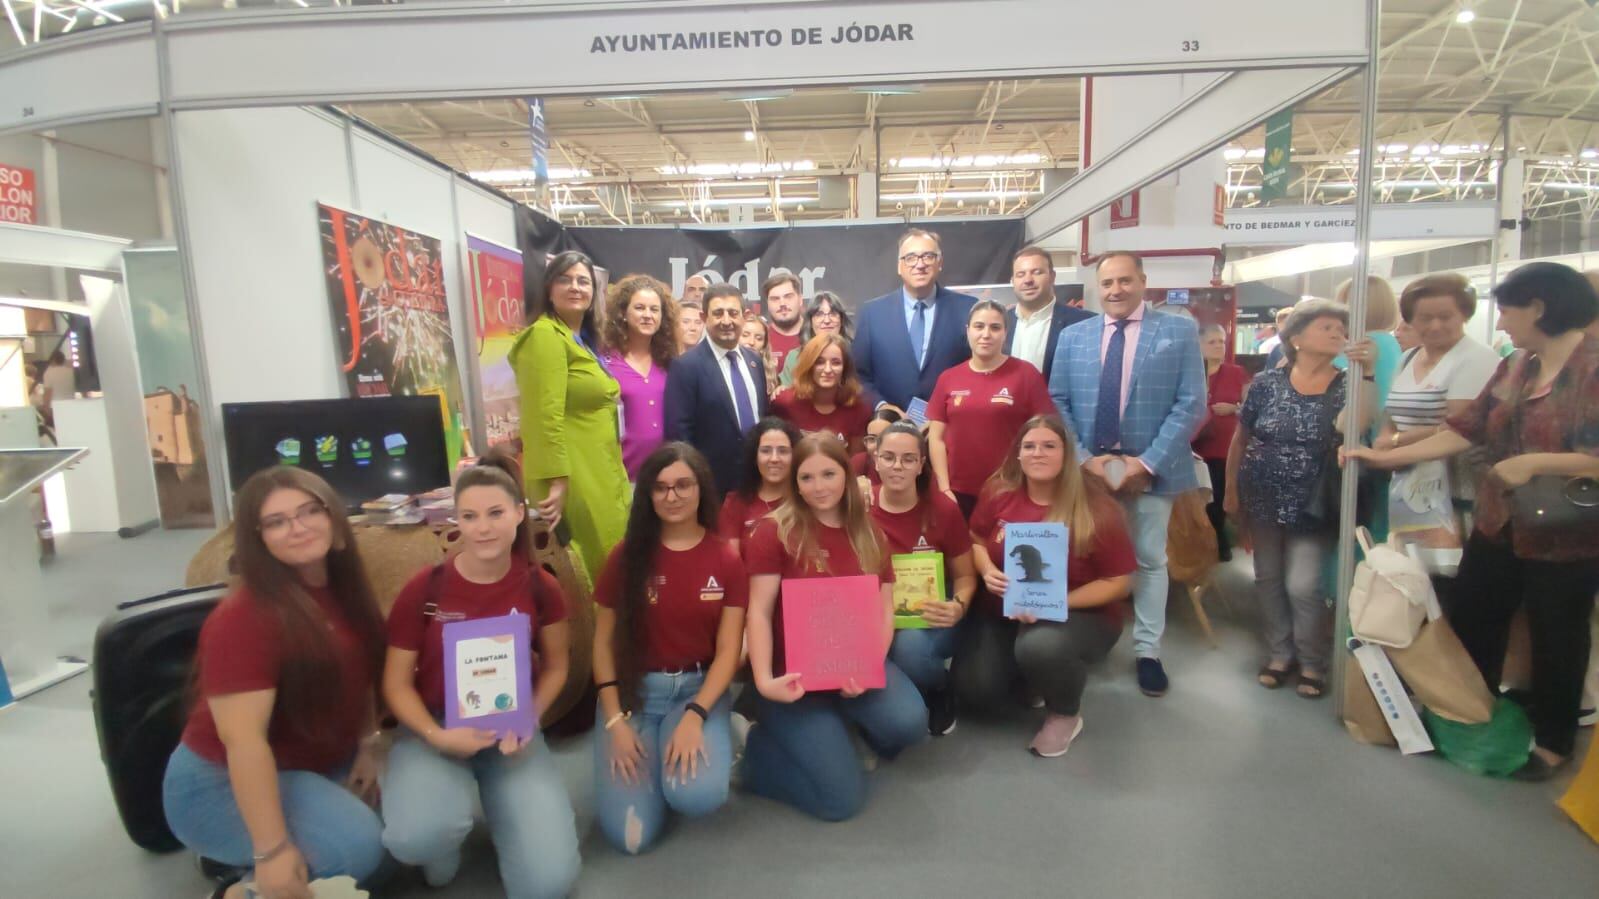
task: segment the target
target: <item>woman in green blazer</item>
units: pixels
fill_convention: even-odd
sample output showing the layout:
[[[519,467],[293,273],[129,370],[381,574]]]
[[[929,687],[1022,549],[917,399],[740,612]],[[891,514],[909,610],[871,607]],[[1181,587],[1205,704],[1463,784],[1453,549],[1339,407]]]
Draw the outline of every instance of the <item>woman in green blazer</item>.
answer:
[[[553,526],[565,520],[591,581],[625,529],[630,493],[620,450],[619,386],[599,360],[594,306],[595,276],[592,262],[581,252],[564,252],[551,259],[531,309],[532,324],[519,333],[508,355],[519,387],[526,490],[538,513]]]

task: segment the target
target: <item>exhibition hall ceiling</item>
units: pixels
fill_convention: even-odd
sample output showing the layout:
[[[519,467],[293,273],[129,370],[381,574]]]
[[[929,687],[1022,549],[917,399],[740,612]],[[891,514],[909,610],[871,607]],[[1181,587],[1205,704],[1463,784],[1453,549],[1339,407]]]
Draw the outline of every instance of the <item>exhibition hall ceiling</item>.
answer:
[[[915,84],[910,92],[878,93],[865,85],[755,92],[547,99],[551,184],[545,202],[567,221],[607,222],[727,221],[731,209],[761,221],[871,215],[853,201],[854,175],[878,171],[881,214],[1016,213],[1075,172],[1079,164],[1080,80],[1068,79]],[[1492,196],[1504,112],[1514,113],[1509,149],[1528,158],[1528,204],[1534,216],[1599,213],[1599,17],[1591,0],[1383,0],[1379,133],[1383,202]],[[534,199],[527,103],[521,99],[462,99],[444,101],[352,104],[344,111],[456,168],[522,199]],[[1295,109],[1293,190],[1305,202],[1346,203],[1354,171],[1361,83],[1354,78]],[[2,0],[8,20],[0,29],[11,46],[122,20],[237,8],[332,6],[331,0]],[[1234,206],[1255,204],[1264,137],[1258,127],[1229,146],[1229,196]]]

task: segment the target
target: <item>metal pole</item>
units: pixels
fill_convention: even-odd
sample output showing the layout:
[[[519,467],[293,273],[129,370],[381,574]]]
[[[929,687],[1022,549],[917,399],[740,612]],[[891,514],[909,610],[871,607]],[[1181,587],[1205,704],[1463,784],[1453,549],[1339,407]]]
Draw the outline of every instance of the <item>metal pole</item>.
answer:
[[[1496,208],[1495,227],[1490,249],[1491,255],[1488,287],[1490,291],[1497,286],[1501,251],[1503,228],[1505,173],[1509,157],[1509,147],[1512,139],[1510,110],[1507,106],[1501,113],[1500,138],[1502,143],[1499,164],[1496,174],[1496,185],[1495,204]]]
[[[1380,0],[1367,0],[1367,58],[1361,107],[1361,130],[1357,182],[1356,252],[1348,307],[1351,339],[1364,337],[1367,303],[1367,279],[1370,266],[1370,223],[1372,210],[1380,36]],[[1335,626],[1336,642],[1328,688],[1332,692],[1334,713],[1341,719],[1343,714],[1343,683],[1350,656],[1344,648],[1349,636],[1348,617],[1348,598],[1353,579],[1359,464],[1352,462],[1345,467],[1342,482],[1337,550],[1337,585],[1335,597]],[[1347,409],[1349,421],[1359,421],[1362,414],[1359,385],[1365,384],[1363,366],[1351,360],[1348,373]],[[1361,428],[1350,427],[1344,435],[1344,447],[1353,448],[1362,443]]]
[[[220,528],[231,520],[230,496],[224,468],[226,464],[225,444],[220,423],[220,408],[213,393],[204,337],[191,235],[182,175],[181,149],[172,106],[171,64],[164,21],[158,18],[153,22],[159,75],[161,124],[166,134],[169,171],[168,181],[175,240],[179,255],[191,343],[196,364],[195,383],[190,386],[190,392],[200,410],[200,422],[215,520]]]

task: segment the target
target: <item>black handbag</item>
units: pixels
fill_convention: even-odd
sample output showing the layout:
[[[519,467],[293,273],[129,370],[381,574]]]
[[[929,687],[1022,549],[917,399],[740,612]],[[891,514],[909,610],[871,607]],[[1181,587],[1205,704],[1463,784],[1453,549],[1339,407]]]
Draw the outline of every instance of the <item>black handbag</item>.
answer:
[[[1334,436],[1325,453],[1305,505],[1301,511],[1301,520],[1323,531],[1336,531],[1339,525],[1342,499],[1342,486],[1345,469],[1339,465],[1339,451],[1342,439],[1334,424],[1342,408],[1333,406],[1324,399],[1322,404],[1329,423],[1329,431]],[[1357,491],[1356,519],[1359,524],[1369,524],[1374,484],[1363,469]],[[1346,373],[1341,372],[1335,377],[1344,378]]]
[[[1599,481],[1592,478],[1548,474],[1534,476],[1526,483],[1509,491],[1512,527],[1520,534],[1533,534],[1550,529],[1568,531],[1574,528],[1599,527]],[[1523,430],[1523,396],[1518,392],[1513,404],[1511,419],[1517,455],[1526,453],[1521,441]],[[1573,442],[1568,437],[1566,451],[1570,453]]]

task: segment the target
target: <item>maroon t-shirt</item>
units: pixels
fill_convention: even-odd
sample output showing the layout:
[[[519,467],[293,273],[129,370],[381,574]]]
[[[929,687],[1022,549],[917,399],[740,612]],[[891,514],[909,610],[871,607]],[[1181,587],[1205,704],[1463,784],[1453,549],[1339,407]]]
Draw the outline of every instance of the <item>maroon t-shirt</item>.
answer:
[[[208,702],[209,698],[278,688],[283,658],[281,632],[275,616],[258,602],[248,588],[240,587],[216,606],[202,626],[196,656],[198,696],[191,708],[181,742],[202,758],[219,765],[226,765],[226,750],[219,737]],[[327,730],[311,735],[297,734],[288,727],[282,702],[278,702],[270,718],[267,737],[278,769],[330,772],[348,763],[357,750],[362,727],[368,723],[376,697],[373,680],[359,636],[340,613],[327,589],[308,589],[326,617],[339,659],[339,680],[328,687],[337,694],[337,711],[329,716]]]
[[[855,477],[863,476],[867,477],[869,482],[874,485],[880,484],[880,477],[873,454],[863,451],[851,455],[851,472]]]
[[[748,541],[760,520],[783,503],[782,499],[768,501],[760,498],[758,494],[747,500],[739,492],[731,492],[726,495],[718,517],[717,535],[725,541],[739,541],[739,555],[747,559]]]
[[[833,411],[825,414],[818,411],[811,400],[801,400],[796,397],[793,388],[789,387],[780,391],[771,401],[771,413],[790,422],[804,432],[823,432],[835,434],[846,446],[858,438],[864,438],[873,410],[863,397],[858,396],[852,405],[835,405]]]
[[[892,553],[943,552],[947,561],[971,551],[972,543],[969,530],[957,504],[942,493],[933,491],[914,508],[905,512],[887,512],[880,503],[881,486],[873,486],[870,514],[887,539]]]
[[[1099,579],[1131,574],[1136,570],[1136,556],[1119,507],[1112,500],[1097,500],[1094,505],[1095,524],[1092,550],[1086,554],[1071,550],[1067,568],[1067,586],[1069,591]],[[987,551],[990,561],[1002,568],[1005,560],[1004,537],[1006,523],[1044,522],[1048,508],[1031,501],[1024,489],[983,496],[974,509],[971,521],[971,533]],[[1101,612],[1112,616],[1119,625],[1126,616],[1126,601],[1117,601],[1094,609],[1074,610],[1070,614]],[[1003,601],[982,587],[983,607],[993,614],[1002,614]]]
[[[768,348],[774,359],[774,371],[783,372],[787,355],[791,352],[796,352],[802,347],[802,332],[791,336],[781,334],[775,327],[769,325],[767,329],[768,339]]]
[[[1219,403],[1242,404],[1244,391],[1250,380],[1248,372],[1240,366],[1224,362],[1207,379],[1207,419],[1191,442],[1193,452],[1206,460],[1226,459],[1239,419],[1236,411],[1232,415],[1219,416],[1209,410],[1210,406]]]
[[[452,559],[445,561],[434,588],[434,569],[424,570],[411,579],[400,592],[388,619],[388,644],[395,648],[418,652],[414,685],[431,714],[443,719],[444,661],[443,626],[449,622],[497,617],[516,611],[529,615],[535,655],[539,628],[564,620],[568,614],[559,581],[539,566],[512,564],[506,575],[492,585],[469,582],[457,569]],[[536,681],[536,661],[529,673],[530,685]]]
[[[963,361],[940,374],[927,407],[927,420],[943,422],[950,488],[957,493],[978,494],[987,478],[1000,467],[1016,433],[1031,416],[1058,414],[1041,373],[1029,363],[1010,356],[998,369],[980,373]]]
[[[821,526],[819,530],[817,551],[797,559],[782,544],[775,519],[765,518],[760,521],[746,546],[745,561],[749,576],[778,574],[783,580],[823,577],[840,577],[876,574],[881,583],[891,583],[895,580],[890,553],[884,551],[879,571],[863,571],[844,528]],[[784,674],[782,599],[780,591],[774,607],[772,624],[773,656],[773,676]]]
[[[653,575],[648,581],[648,600],[644,620],[645,639],[643,668],[648,671],[676,671],[709,664],[715,659],[717,634],[724,608],[747,608],[748,580],[743,564],[727,542],[708,532],[694,548],[678,551],[662,546],[657,549]],[[610,553],[596,583],[594,597],[597,604],[613,609],[620,603],[623,577],[623,544],[618,544]]]

